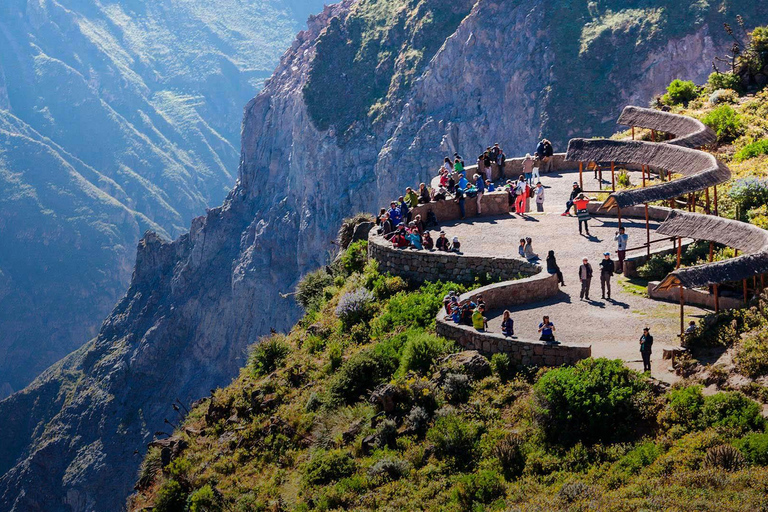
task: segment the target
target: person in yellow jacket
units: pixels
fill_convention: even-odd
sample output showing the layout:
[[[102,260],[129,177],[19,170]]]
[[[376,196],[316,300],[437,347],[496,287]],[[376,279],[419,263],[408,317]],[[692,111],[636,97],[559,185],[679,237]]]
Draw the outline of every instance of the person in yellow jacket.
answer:
[[[472,315],[472,322],[475,329],[479,331],[483,331],[487,329],[487,318],[483,316],[485,309],[484,305],[479,305],[475,310]]]

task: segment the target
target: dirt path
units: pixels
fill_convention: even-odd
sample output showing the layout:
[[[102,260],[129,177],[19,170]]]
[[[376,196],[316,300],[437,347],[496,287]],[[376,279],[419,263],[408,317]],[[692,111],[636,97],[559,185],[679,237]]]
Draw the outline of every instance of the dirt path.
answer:
[[[515,325],[515,331],[521,338],[538,339],[537,328],[544,314],[549,315],[557,330],[557,339],[563,342],[590,343],[594,357],[622,358],[631,368],[642,370],[638,344],[644,326],[648,326],[655,339],[652,363],[654,377],[669,382],[676,380],[667,361],[662,361],[662,346],[679,344],[679,305],[652,300],[639,294],[639,287],[618,274],[613,278],[611,300],[601,300],[598,264],[604,252],[609,251],[615,261],[617,222],[615,218],[593,217],[590,223],[591,238],[579,235],[576,217],[561,217],[574,180],[578,180],[578,172],[550,173],[541,178],[546,189],[544,213],[530,213],[525,219],[513,215],[448,223],[442,226],[449,237],[458,236],[466,255],[516,256],[519,238],[532,237],[534,250],[544,259],[549,250],[554,250],[566,284],[558,295],[546,301],[510,308]],[[595,270],[589,302],[579,300],[580,285],[577,274],[582,257],[587,257]],[[645,243],[646,237],[644,220],[626,219],[622,221],[628,235],[630,247]],[[489,304],[489,330],[500,333],[501,315],[506,306],[502,304]],[[686,321],[700,317],[705,311],[686,305]],[[585,173],[585,188],[596,189],[598,183]],[[653,234],[658,223],[651,223],[651,240],[663,237]]]

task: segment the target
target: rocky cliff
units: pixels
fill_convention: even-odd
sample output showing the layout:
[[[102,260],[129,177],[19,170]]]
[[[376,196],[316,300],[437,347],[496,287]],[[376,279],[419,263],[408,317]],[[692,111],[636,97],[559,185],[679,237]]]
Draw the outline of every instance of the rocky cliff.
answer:
[[[96,340],[50,369],[28,388],[0,403],[3,438],[0,450],[0,508],[12,510],[117,510],[127,495],[147,441],[174,416],[171,404],[177,397],[186,404],[231,379],[242,364],[244,347],[270,328],[287,329],[298,310],[278,293],[290,290],[303,272],[326,262],[339,220],[357,210],[372,210],[407,186],[425,180],[447,152],[460,151],[469,160],[489,143],[500,141],[510,155],[532,150],[541,133],[550,137],[561,150],[570,134],[606,135],[613,131],[616,114],[626,102],[643,104],[677,76],[702,81],[719,46],[715,31],[732,10],[702,7],[689,22],[672,16],[665,2],[645,2],[633,9],[622,9],[620,3],[507,1],[358,1],[347,0],[310,19],[260,94],[245,107],[239,181],[222,206],[193,221],[190,231],[171,244],[150,233],[140,244],[130,289],[103,325]],[[766,7],[737,1],[745,17]]]

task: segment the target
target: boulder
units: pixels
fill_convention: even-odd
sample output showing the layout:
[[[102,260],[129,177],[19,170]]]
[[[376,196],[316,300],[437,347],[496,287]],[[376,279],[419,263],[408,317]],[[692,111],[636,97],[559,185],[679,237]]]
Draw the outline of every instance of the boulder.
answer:
[[[469,350],[445,356],[441,361],[442,365],[448,367],[460,370],[474,380],[479,380],[491,374],[491,368],[488,359],[475,350]]]

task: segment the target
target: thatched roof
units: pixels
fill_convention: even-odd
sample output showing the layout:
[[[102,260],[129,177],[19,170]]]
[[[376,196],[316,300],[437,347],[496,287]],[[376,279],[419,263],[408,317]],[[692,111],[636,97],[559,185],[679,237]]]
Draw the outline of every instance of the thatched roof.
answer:
[[[667,144],[691,148],[703,147],[716,141],[716,134],[708,127],[698,120],[687,116],[633,106],[626,106],[618,120],[618,124],[644,128],[672,134],[677,138],[664,142]]]
[[[621,141],[602,139],[572,139],[569,143],[566,159],[572,161],[610,161],[649,165],[654,168],[662,168],[678,174],[683,174],[683,178],[647,187],[612,193],[602,206],[604,208],[627,207],[644,203],[675,198],[722,183],[731,178],[730,170],[709,153],[688,148],[661,143],[634,141]]]
[[[706,286],[731,281],[737,281],[768,272],[768,231],[747,223],[719,217],[673,210],[656,231],[661,234],[717,242],[739,250],[745,254],[728,260],[710,263],[677,270],[669,274],[659,285],[662,290],[682,285],[691,288]]]

